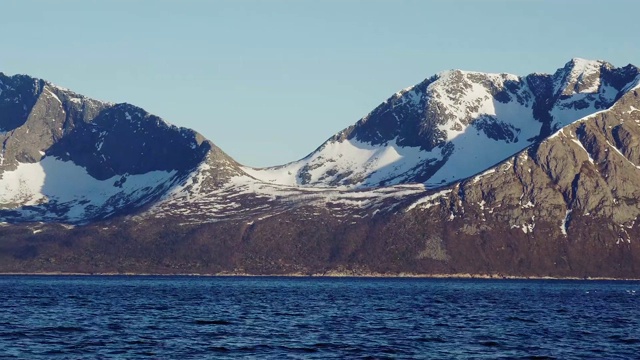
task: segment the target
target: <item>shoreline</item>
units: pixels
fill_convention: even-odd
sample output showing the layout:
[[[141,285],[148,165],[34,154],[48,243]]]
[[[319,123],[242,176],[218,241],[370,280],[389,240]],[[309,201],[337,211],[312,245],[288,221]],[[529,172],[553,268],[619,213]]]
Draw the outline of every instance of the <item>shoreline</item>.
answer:
[[[565,277],[541,276],[499,275],[495,274],[470,274],[466,273],[446,274],[425,274],[403,273],[394,274],[372,273],[359,274],[339,272],[334,272],[307,274],[300,273],[278,274],[258,274],[227,272],[215,273],[145,273],[123,272],[99,272],[95,273],[73,272],[0,272],[0,276],[94,276],[115,277],[120,276],[125,277],[129,276],[152,277],[262,277],[297,278],[360,278],[401,279],[470,279],[493,280],[563,280],[586,281],[640,281],[640,278],[589,277],[577,277],[573,276]]]

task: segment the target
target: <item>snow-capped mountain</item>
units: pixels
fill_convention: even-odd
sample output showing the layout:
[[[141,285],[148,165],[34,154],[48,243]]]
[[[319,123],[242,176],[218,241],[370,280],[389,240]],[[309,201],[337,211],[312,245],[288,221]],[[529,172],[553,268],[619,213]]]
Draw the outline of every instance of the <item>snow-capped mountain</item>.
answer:
[[[640,254],[640,69],[632,65],[617,68],[607,62],[574,59],[552,74],[510,75],[450,70],[396,93],[354,125],[336,134],[304,159],[273,168],[255,169],[240,165],[194,131],[175,127],[133,105],[98,102],[43,81],[24,76],[0,76],[0,189],[0,271],[145,272],[288,274],[399,274],[469,274],[535,276],[574,276],[640,277],[640,269],[634,262]]]
[[[260,169],[242,167],[194,131],[173,126],[135,106],[96,101],[43,81],[24,76],[0,76],[0,139],[3,145],[0,155],[0,184],[4,190],[0,195],[0,216],[6,221],[56,221],[76,223],[105,218],[150,206],[157,212],[186,201],[195,209],[200,202],[204,206],[197,211],[179,210],[185,214],[196,213],[206,218],[218,214],[251,213],[257,208],[244,206],[242,201],[224,201],[230,196],[258,204],[270,198],[269,206],[279,207],[272,201],[296,198],[295,204],[305,204],[312,199],[321,206],[329,199],[340,202],[368,199],[367,204],[379,204],[383,196],[365,190],[388,186],[402,186],[399,191],[383,190],[400,198],[407,194],[406,184],[417,184],[416,191],[439,188],[482,172],[579,119],[610,107],[623,94],[638,85],[638,67],[615,68],[606,62],[574,59],[552,75],[534,74],[523,77],[454,70],[441,73],[395,94],[354,125],[338,133],[305,158],[279,167]]]
[[[171,125],[137,107],[127,104],[114,104],[96,101],[44,81],[25,76],[6,76],[0,73],[0,139],[2,146],[0,158],[0,217],[5,221],[39,221],[84,222],[132,211],[157,200],[170,189],[183,181],[203,162],[215,163],[221,160],[233,168],[235,163],[196,132]]]
[[[395,94],[355,124],[332,137],[304,159],[279,167],[260,169],[243,168],[246,172],[263,181],[289,186],[364,188],[409,183],[426,183],[429,188],[437,188],[466,178],[489,168],[565,126],[585,116],[610,107],[621,94],[637,84],[638,69],[633,66],[618,69],[603,61],[590,61],[575,58],[552,75],[534,74],[523,77],[507,74],[492,74],[455,70],[444,72]]]

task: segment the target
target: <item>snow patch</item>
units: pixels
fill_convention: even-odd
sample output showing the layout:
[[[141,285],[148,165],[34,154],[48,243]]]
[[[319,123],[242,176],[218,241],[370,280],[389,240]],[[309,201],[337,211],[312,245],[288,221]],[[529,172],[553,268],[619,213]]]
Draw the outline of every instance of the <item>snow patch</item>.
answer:
[[[595,162],[588,151],[586,149],[580,141],[575,139],[570,139],[581,148],[587,154],[589,162],[592,164],[595,164]]]
[[[588,60],[580,58],[573,58],[571,62],[573,66],[568,74],[564,74],[563,79],[557,79],[563,81],[556,81],[554,88],[554,93],[556,94],[570,86],[573,83],[581,84],[584,79],[595,74],[598,74],[602,65],[601,61]],[[589,88],[583,89],[578,93],[593,93],[598,91],[600,84],[600,78],[599,77]],[[572,94],[577,94],[574,90]]]
[[[51,91],[48,87],[45,87],[45,91],[46,90],[48,95],[53,98],[59,103],[62,105],[62,103],[60,99],[58,98],[56,94]]]
[[[525,234],[529,233],[533,233],[533,231],[535,227],[535,223],[530,223],[532,224],[523,224],[521,225],[521,229]]]
[[[408,206],[405,212],[407,212],[417,207],[421,209],[427,209],[438,204],[435,200],[445,197],[453,191],[450,189],[448,190],[444,190],[424,197],[416,201]]]
[[[613,145],[607,140],[606,142],[608,146],[612,149],[618,154],[628,163],[634,167],[640,169],[640,166],[637,165],[628,159],[618,148]]]
[[[565,216],[563,220],[560,228],[563,235],[566,236],[567,236],[567,225],[570,218],[570,215],[572,211],[572,209],[570,209],[566,211]]]
[[[401,147],[394,141],[378,146],[352,139],[341,141],[333,141],[325,143],[321,149],[302,160],[279,167],[258,169],[247,167],[241,168],[249,175],[257,179],[270,183],[291,186],[304,186],[331,187],[329,183],[336,182],[341,183],[343,188],[354,187],[347,185],[350,180],[364,179],[364,186],[375,186],[383,181],[387,181],[391,184],[398,183],[402,179],[397,179],[398,175],[409,172],[421,163],[439,161],[442,157],[440,151],[429,152],[421,151],[419,147]],[[342,175],[349,172],[347,176]]]
[[[535,206],[535,204],[530,201],[529,200],[526,204],[522,205],[522,208],[534,208]]]
[[[65,218],[70,221],[79,221],[93,214],[96,209],[105,207],[115,209],[148,196],[159,186],[169,186],[170,181],[177,171],[155,171],[138,175],[118,175],[105,180],[98,180],[89,175],[86,170],[70,161],[65,161],[52,157],[45,157],[40,162],[32,163],[19,163],[17,168],[12,171],[5,171],[0,182],[0,186],[3,190],[0,194],[0,208],[21,210],[25,216],[38,215],[26,207],[42,205],[50,203],[67,206],[69,209]],[[121,182],[120,186],[114,186],[117,181]],[[123,177],[127,180],[122,182]]]

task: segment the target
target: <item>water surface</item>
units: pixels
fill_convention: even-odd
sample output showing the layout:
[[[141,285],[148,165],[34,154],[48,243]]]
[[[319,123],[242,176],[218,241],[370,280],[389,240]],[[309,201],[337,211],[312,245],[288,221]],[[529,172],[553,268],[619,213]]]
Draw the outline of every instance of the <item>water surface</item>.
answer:
[[[458,359],[581,359],[586,358],[631,359],[640,357],[640,282],[524,280],[399,279],[362,278],[191,277],[117,276],[0,276],[0,358],[57,359],[99,358],[128,359],[151,358],[209,359],[241,358],[280,359],[286,358],[335,359],[421,358]]]

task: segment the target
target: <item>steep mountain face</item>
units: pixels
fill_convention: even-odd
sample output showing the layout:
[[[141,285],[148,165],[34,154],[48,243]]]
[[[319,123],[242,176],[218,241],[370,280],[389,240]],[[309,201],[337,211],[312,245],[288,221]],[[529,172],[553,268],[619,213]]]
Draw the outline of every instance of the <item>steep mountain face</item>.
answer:
[[[112,104],[93,100],[43,81],[24,76],[6,76],[0,73],[0,139],[2,146],[0,159],[0,217],[9,222],[24,221],[53,221],[81,223],[135,210],[158,199],[173,187],[188,177],[193,170],[204,162],[226,161],[236,166],[234,162],[194,131],[173,126],[137,107],[127,104]]]
[[[414,274],[640,278],[640,225],[640,70],[632,64],[618,69],[605,62],[574,59],[553,74],[514,75],[451,71],[434,76],[413,87],[398,92],[357,123],[335,135],[306,158],[280,167],[261,169],[242,167],[192,130],[176,128],[132,105],[99,103],[42,81],[20,76],[0,77],[0,122],[3,140],[0,204],[0,271],[15,271],[301,274]]]

